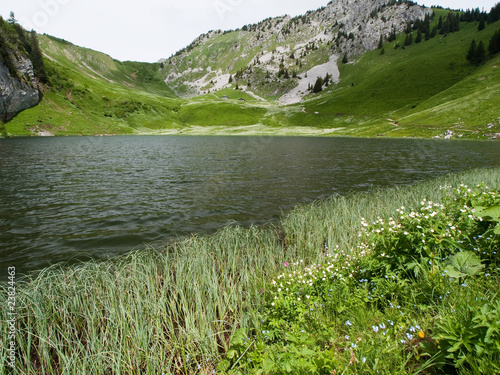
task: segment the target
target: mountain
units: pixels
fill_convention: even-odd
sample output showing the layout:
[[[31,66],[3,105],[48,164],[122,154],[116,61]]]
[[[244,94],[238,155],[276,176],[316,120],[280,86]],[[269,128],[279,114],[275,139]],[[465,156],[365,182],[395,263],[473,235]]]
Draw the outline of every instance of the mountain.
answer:
[[[6,135],[188,134],[297,134],[404,137],[447,137],[482,139],[500,136],[500,76],[498,51],[491,48],[500,35],[500,3],[489,14],[478,10],[463,12],[439,8],[425,8],[408,1],[383,1],[339,0],[302,16],[269,18],[257,24],[245,25],[238,30],[208,32],[174,55],[157,63],[120,62],[103,53],[76,46],[69,42],[47,35],[38,36],[47,78],[42,101],[36,106],[20,113],[4,126]],[[488,52],[472,63],[466,59],[472,46],[481,45]]]
[[[334,81],[339,81],[337,61],[346,55],[352,58],[377,47],[381,38],[386,39],[405,30],[408,24],[428,18],[433,14],[433,10],[421,7],[411,2],[401,2],[382,0],[365,1],[337,0],[315,11],[311,11],[302,16],[295,17],[285,16],[267,19],[257,24],[247,25],[238,30],[225,31],[217,30],[200,36],[187,47],[164,61],[162,72],[166,78],[165,82],[181,97],[192,97],[229,87],[237,82],[240,88],[256,97],[270,100],[277,99],[283,104],[299,102],[306,93],[309,85],[314,85],[318,76],[324,77],[329,73]]]

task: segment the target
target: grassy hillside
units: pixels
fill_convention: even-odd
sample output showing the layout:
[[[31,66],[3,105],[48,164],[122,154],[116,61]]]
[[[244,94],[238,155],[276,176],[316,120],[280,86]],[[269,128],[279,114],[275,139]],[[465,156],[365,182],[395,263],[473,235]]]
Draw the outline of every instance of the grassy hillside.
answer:
[[[375,136],[382,134],[386,136],[418,136],[427,137],[440,135],[448,129],[467,137],[481,137],[485,134],[500,132],[499,120],[500,113],[496,104],[500,102],[500,73],[497,67],[500,62],[498,55],[479,67],[468,63],[465,57],[472,40],[481,40],[487,45],[495,31],[500,28],[500,22],[486,26],[485,30],[477,32],[477,23],[462,23],[460,31],[444,36],[439,35],[429,40],[400,49],[395,49],[396,44],[403,45],[405,35],[399,35],[396,41],[384,45],[384,55],[379,49],[366,53],[353,63],[340,64],[341,81],[326,92],[315,97],[305,105],[307,113],[299,112],[289,120],[293,124],[315,125],[323,127],[344,127],[339,133],[349,135]],[[436,10],[437,18],[444,10]]]
[[[40,36],[40,46],[45,56],[45,64],[50,80],[50,87],[47,86],[42,102],[36,107],[23,112],[5,126],[8,134],[23,135],[46,134],[64,135],[123,134],[146,133],[167,127],[181,126],[181,122],[177,114],[179,103],[172,92],[163,82],[157,72],[159,65],[133,62],[119,62],[102,53],[79,47],[63,40],[47,36]]]

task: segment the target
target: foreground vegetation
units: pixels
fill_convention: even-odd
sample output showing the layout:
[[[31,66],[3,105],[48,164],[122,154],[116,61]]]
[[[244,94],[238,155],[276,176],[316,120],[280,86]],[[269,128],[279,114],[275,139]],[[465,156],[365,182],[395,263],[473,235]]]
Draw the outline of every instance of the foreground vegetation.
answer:
[[[429,373],[499,373],[500,305],[498,297],[499,267],[499,205],[500,169],[488,169],[453,175],[412,186],[332,198],[296,209],[283,217],[279,225],[261,228],[228,227],[211,236],[192,236],[161,249],[142,250],[107,262],[90,262],[69,268],[51,267],[27,279],[16,281],[16,341],[15,366],[19,373],[42,374],[136,374],[140,373],[191,374],[230,373],[234,374]],[[8,342],[8,326],[2,326],[0,337],[4,348]],[[3,350],[0,372],[8,373],[6,354]],[[1,292],[0,305],[7,306],[7,290]],[[0,309],[2,321],[10,320],[7,309]]]

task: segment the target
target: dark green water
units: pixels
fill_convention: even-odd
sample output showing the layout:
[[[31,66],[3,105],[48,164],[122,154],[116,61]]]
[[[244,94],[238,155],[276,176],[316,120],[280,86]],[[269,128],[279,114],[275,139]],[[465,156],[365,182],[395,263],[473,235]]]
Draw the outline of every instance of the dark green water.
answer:
[[[166,137],[129,136],[125,137],[87,137],[0,139],[0,279],[5,279],[7,266],[15,266],[20,273],[63,261],[94,257],[103,258],[128,251],[148,243],[160,244],[192,232],[211,232],[229,223],[236,222],[243,225],[266,223],[277,219],[280,214],[296,205],[327,197],[333,194],[384,186],[410,184],[451,172],[474,168],[500,165],[500,142],[458,142],[411,140],[286,137]]]

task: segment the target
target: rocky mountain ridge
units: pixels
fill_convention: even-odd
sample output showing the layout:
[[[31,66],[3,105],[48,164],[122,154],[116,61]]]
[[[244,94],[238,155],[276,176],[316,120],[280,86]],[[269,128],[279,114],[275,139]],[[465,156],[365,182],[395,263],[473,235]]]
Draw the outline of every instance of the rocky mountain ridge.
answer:
[[[190,45],[173,56],[163,61],[165,81],[179,96],[190,97],[208,93],[227,87],[236,87],[254,95],[268,99],[279,99],[284,104],[300,101],[307,92],[308,87],[314,84],[318,77],[330,76],[332,81],[338,80],[338,71],[336,61],[343,58],[351,59],[377,47],[381,39],[386,40],[395,34],[403,32],[408,25],[431,16],[434,11],[406,1],[382,0],[363,1],[359,0],[337,0],[319,9],[296,17],[285,16],[267,19],[257,24],[244,26],[240,29],[232,31],[212,31],[199,37]]]

